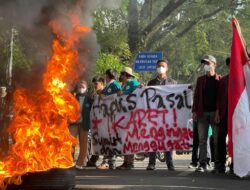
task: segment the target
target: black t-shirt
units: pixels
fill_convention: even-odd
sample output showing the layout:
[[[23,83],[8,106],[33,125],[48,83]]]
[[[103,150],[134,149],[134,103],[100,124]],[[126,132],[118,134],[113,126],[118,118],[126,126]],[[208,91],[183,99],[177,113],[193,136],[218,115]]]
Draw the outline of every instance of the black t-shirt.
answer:
[[[215,77],[216,76],[206,76],[206,81],[203,93],[203,104],[204,112],[212,112],[216,111],[216,104],[217,86],[217,82],[218,82]]]

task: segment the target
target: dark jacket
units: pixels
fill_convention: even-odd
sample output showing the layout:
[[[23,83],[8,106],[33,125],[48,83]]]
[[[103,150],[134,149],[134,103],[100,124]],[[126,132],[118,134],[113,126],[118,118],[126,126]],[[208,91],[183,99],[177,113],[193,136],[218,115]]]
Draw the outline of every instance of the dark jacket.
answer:
[[[220,119],[224,119],[222,118],[227,117],[228,103],[228,87],[229,75],[226,75],[228,76],[224,76],[219,82],[219,85],[217,86],[219,86],[217,94],[217,100],[216,107],[219,112]]]
[[[200,76],[197,80],[196,86],[194,94],[193,104],[192,111],[194,113],[196,113],[198,118],[203,116],[203,97],[206,84],[206,76],[208,75],[202,75],[204,76]],[[217,74],[216,74],[215,78],[218,82],[221,78],[221,76]],[[218,83],[217,81],[217,87],[216,87],[218,90]]]
[[[79,102],[80,96],[84,96],[85,97],[82,105],[81,114],[81,121],[80,123],[84,130],[89,130],[90,128],[90,113],[93,102],[93,100],[89,94],[85,93],[84,95],[78,94],[76,94],[76,98]]]

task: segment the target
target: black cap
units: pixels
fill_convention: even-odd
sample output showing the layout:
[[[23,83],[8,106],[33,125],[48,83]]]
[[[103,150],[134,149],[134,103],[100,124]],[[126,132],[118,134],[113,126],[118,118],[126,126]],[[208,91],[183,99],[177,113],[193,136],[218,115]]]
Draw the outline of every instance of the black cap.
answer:
[[[107,69],[109,70],[106,70],[105,74],[108,75],[109,78],[114,79],[115,79],[117,75],[116,71],[112,69]]]

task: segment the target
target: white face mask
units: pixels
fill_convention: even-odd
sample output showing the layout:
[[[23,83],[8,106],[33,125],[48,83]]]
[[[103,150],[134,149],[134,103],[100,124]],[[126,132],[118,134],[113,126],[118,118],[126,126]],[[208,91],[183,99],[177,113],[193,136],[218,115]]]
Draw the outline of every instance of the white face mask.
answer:
[[[79,93],[84,94],[85,93],[87,89],[85,88],[80,88],[79,91]]]
[[[213,68],[209,65],[204,65],[204,68],[205,72],[210,72],[212,69]]]
[[[163,74],[167,72],[167,68],[165,67],[158,67],[157,70],[158,74]]]

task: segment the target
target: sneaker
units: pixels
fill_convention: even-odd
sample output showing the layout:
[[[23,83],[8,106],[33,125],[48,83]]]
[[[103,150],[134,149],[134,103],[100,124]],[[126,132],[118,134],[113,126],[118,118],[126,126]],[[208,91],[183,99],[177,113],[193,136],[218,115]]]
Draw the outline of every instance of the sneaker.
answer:
[[[145,169],[148,170],[155,170],[155,165],[152,164],[148,164],[147,168]]]
[[[206,171],[206,167],[202,166],[200,166],[194,171],[197,172],[201,172],[202,173]]]
[[[107,163],[103,163],[98,166],[96,168],[100,170],[108,170],[109,168],[109,164]]]
[[[215,167],[215,163],[213,162],[208,162],[207,165],[208,169],[212,169],[212,171]]]
[[[86,169],[86,167],[82,165],[82,166],[76,164],[75,167],[75,169],[82,170]]]
[[[169,167],[168,165],[168,170],[171,171],[175,171],[175,169],[174,165],[170,165]]]
[[[115,168],[119,170],[127,167],[127,163],[123,163],[123,164]]]
[[[198,164],[193,163],[189,163],[191,164],[187,167],[191,169],[196,169],[198,166]]]

